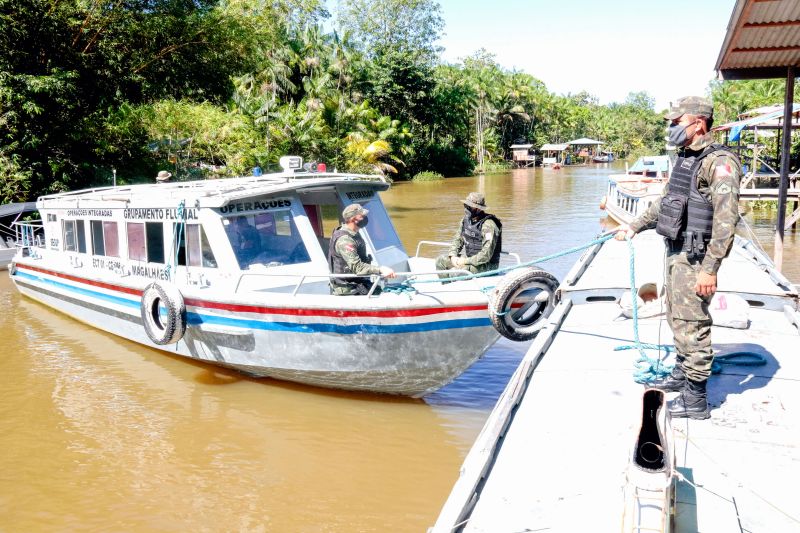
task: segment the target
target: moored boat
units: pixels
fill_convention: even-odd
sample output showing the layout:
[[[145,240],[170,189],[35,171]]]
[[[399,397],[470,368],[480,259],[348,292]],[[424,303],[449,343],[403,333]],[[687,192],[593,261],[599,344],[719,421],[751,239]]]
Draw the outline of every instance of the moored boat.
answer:
[[[628,223],[644,212],[661,194],[670,174],[670,163],[669,156],[645,156],[640,158],[623,174],[614,174],[609,176],[606,194],[601,201],[601,209],[605,209],[612,218],[620,223]]]
[[[444,284],[437,280],[433,258],[407,256],[378,194],[390,186],[382,176],[305,172],[294,157],[291,168],[282,173],[231,179],[110,187],[43,196],[36,202],[43,221],[22,226],[24,230],[44,232],[44,239],[18,251],[9,273],[21,293],[100,329],[166,352],[262,376],[333,388],[421,396],[450,382],[479,358],[498,337],[487,311],[487,292],[499,281],[497,276],[463,279]],[[391,285],[379,295],[334,296],[328,287],[331,274],[326,255],[334,218],[345,206],[358,202],[370,210],[370,224],[361,232],[376,263],[393,267],[405,279],[428,282],[393,292]],[[259,236],[258,250],[245,253],[238,247],[237,223],[253,227]]]

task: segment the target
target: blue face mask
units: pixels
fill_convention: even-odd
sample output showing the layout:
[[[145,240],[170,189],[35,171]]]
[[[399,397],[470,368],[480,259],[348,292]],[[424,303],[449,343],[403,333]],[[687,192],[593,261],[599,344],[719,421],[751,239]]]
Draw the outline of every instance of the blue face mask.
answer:
[[[688,126],[683,126],[679,124],[669,125],[668,132],[668,139],[671,144],[677,147],[684,147],[688,142],[686,130]]]

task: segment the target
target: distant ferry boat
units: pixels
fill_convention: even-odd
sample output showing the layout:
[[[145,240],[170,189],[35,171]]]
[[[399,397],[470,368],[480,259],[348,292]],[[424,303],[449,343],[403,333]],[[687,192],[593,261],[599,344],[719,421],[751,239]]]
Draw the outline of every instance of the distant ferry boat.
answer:
[[[283,173],[241,178],[100,188],[43,196],[36,203],[43,220],[20,225],[23,234],[44,235],[18,251],[9,270],[19,292],[93,326],[141,344],[186,357],[231,368],[250,374],[333,388],[421,396],[453,380],[480,357],[499,337],[487,310],[487,294],[500,278],[488,276],[442,284],[436,276],[433,258],[407,256],[378,194],[390,186],[382,176],[303,172],[301,158],[288,158]],[[369,225],[361,232],[375,261],[425,283],[378,295],[334,296],[329,290],[328,239],[323,231],[323,213],[341,213],[345,206],[357,202],[369,209]],[[238,251],[235,225],[242,222],[256,229],[261,241],[258,252],[244,255]],[[522,289],[508,305],[527,313],[542,306],[541,290],[532,291],[539,297],[526,303]],[[515,325],[513,313],[493,321]]]
[[[659,198],[671,172],[671,166],[669,156],[647,156],[641,157],[623,174],[609,175],[606,194],[601,201],[601,209],[605,209],[610,217],[622,224],[629,223],[647,210],[650,205]]]

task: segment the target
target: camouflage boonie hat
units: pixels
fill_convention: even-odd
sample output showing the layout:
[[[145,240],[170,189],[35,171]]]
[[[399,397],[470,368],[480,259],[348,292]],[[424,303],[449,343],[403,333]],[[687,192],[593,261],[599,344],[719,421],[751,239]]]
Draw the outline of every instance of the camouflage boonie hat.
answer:
[[[483,194],[476,192],[471,192],[463,202],[464,205],[485,211],[487,207],[485,202],[485,198]]]
[[[354,203],[349,205],[344,209],[342,213],[342,217],[345,222],[354,217],[360,214],[363,215],[368,215],[368,210],[364,208],[358,203]]]
[[[685,114],[695,115],[707,117],[713,117],[713,105],[708,99],[698,96],[686,96],[678,99],[677,103],[671,107],[670,112],[663,117],[667,120],[674,120]]]

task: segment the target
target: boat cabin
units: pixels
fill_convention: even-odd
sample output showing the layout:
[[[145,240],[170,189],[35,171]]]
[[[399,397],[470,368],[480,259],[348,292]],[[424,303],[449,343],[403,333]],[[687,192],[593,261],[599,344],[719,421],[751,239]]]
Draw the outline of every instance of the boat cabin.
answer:
[[[362,232],[370,254],[380,263],[401,271],[408,271],[408,257],[378,195],[390,185],[382,177],[345,174],[298,172],[288,170],[284,173],[244,178],[139,185],[95,189],[44,196],[38,202],[45,237],[38,247],[32,247],[28,253],[60,256],[74,268],[106,271],[116,276],[173,282],[177,285],[232,285],[235,290],[292,290],[296,292],[327,294],[330,271],[327,258],[329,240],[344,207],[352,203],[360,203],[369,210],[369,224]]]

